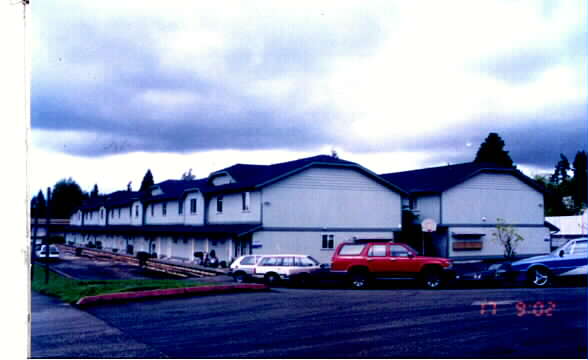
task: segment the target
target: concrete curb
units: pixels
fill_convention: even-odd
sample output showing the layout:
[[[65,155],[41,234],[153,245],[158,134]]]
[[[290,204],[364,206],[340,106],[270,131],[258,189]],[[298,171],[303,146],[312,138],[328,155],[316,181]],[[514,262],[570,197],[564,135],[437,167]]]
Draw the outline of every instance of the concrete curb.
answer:
[[[150,290],[131,292],[116,293],[84,297],[77,301],[76,305],[83,306],[100,303],[134,300],[139,299],[188,295],[205,295],[215,293],[225,293],[243,291],[266,291],[270,289],[264,284],[233,284],[231,285],[221,285],[166,289]]]

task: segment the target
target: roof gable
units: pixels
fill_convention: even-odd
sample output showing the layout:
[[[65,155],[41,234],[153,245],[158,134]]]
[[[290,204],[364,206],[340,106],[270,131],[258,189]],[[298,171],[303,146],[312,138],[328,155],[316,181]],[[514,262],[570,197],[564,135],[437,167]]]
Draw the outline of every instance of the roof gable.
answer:
[[[540,184],[526,176],[517,169],[498,166],[490,163],[479,163],[472,162],[467,163],[415,170],[395,173],[383,174],[379,176],[412,194],[441,193],[481,173],[490,173],[509,174],[516,177],[539,192],[544,193],[545,189]]]
[[[298,173],[310,167],[341,167],[352,168],[375,180],[393,190],[400,193],[404,193],[403,190],[381,178],[374,173],[364,168],[356,163],[325,155],[321,155],[287,162],[268,165],[237,164],[211,174],[211,177],[223,172],[228,173],[236,182],[207,189],[209,193],[235,192],[239,191],[252,190],[266,186]]]

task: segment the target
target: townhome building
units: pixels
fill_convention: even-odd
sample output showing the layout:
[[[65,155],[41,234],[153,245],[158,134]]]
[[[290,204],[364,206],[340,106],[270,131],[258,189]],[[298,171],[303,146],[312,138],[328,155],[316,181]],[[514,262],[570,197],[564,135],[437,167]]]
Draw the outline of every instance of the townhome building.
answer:
[[[515,169],[499,167],[493,164],[475,163],[465,163],[382,175],[380,176],[408,193],[408,207],[414,216],[414,223],[419,224],[426,219],[437,225],[434,232],[421,234],[414,239],[414,245],[418,248],[422,242],[426,254],[449,257],[455,259],[479,259],[504,257],[504,250],[496,238],[497,224],[509,224],[524,239],[515,250],[519,256],[528,256],[550,252],[549,239],[549,229],[544,217],[544,189],[536,182]]]
[[[146,193],[123,191],[88,201],[72,216],[66,241],[77,244],[100,243],[101,247],[131,254],[144,250],[162,259],[194,260],[194,252],[215,252],[220,261],[228,261],[243,254],[302,253],[311,255],[323,262],[328,262],[338,243],[359,238],[393,239],[401,230],[401,200],[408,195],[404,190],[356,163],[329,156],[321,155],[303,159],[270,165],[238,164],[212,173],[207,178],[196,180],[168,180],[153,186]]]

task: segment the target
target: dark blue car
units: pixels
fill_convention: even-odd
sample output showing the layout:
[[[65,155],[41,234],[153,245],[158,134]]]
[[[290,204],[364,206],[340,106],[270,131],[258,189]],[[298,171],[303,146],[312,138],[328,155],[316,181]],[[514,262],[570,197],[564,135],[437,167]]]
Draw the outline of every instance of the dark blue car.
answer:
[[[525,281],[530,285],[534,287],[545,287],[550,285],[555,278],[565,278],[578,277],[586,279],[588,272],[588,254],[587,250],[588,238],[572,239],[548,255],[536,256],[514,262],[498,270],[497,275],[502,272],[502,276],[519,281]]]

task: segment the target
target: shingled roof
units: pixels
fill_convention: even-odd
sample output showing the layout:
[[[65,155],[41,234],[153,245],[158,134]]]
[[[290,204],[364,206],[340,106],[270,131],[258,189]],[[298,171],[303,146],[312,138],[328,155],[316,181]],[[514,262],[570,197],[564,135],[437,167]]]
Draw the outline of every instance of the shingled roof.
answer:
[[[403,189],[407,192],[413,194],[440,193],[465,181],[480,173],[492,173],[511,174],[538,191],[543,193],[545,190],[540,184],[526,176],[514,168],[503,167],[490,163],[479,163],[472,162],[466,163],[414,170],[394,173],[382,174],[381,177]]]
[[[233,192],[257,189],[273,183],[302,171],[310,167],[340,167],[353,168],[372,178],[387,187],[392,189],[397,192],[404,193],[403,190],[379,177],[374,173],[353,162],[325,155],[320,155],[286,162],[268,165],[237,164],[227,168],[211,173],[209,179],[219,174],[228,173],[236,182],[217,186],[210,185],[203,191],[212,194],[216,193]]]

